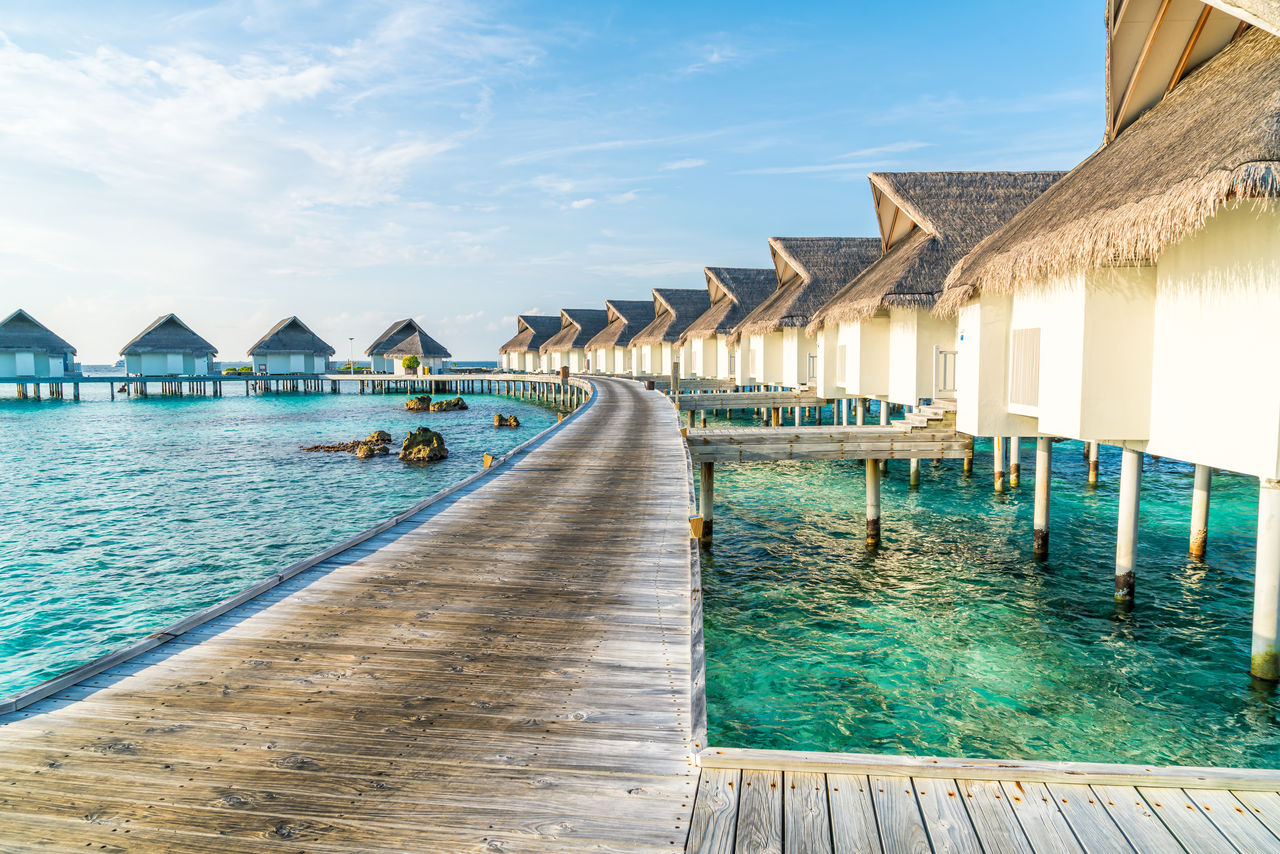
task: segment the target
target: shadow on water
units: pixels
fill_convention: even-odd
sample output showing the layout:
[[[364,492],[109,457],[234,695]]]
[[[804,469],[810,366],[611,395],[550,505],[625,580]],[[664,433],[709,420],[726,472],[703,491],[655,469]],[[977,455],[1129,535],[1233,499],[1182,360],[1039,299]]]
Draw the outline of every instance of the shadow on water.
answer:
[[[1166,764],[1272,767],[1280,765],[1280,699],[1274,686],[1251,679],[1248,669],[1257,480],[1227,473],[1215,474],[1209,554],[1204,562],[1187,558],[1192,468],[1169,460],[1148,460],[1144,475],[1136,602],[1126,607],[1113,600],[1119,451],[1103,447],[1099,486],[1086,487],[1087,465],[1077,443],[1060,443],[1055,454],[1050,557],[1037,562],[1030,547],[1034,456],[1023,450],[1021,486],[999,495],[990,490],[990,443],[979,443],[972,477],[963,477],[959,461],[923,464],[921,488],[908,488],[906,461],[893,461],[883,485],[883,544],[866,548],[862,462],[717,465],[715,542],[703,551],[711,743],[726,746]]]

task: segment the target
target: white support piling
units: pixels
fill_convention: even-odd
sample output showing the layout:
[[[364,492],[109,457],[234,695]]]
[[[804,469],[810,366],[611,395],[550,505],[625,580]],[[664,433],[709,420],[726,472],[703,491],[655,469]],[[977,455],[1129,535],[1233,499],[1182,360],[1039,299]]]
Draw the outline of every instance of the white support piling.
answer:
[[[910,459],[909,478],[909,486],[913,488],[919,487],[920,483],[920,460],[917,456]]]
[[[1053,442],[1051,437],[1037,437],[1036,442],[1036,457],[1034,503],[1033,554],[1038,559],[1044,559],[1048,557],[1049,545],[1050,508]]]
[[[1257,540],[1250,673],[1257,678],[1274,682],[1280,680],[1280,480],[1261,480],[1258,507]]]
[[[858,397],[855,402],[855,426],[864,426],[866,413],[866,398]]]
[[[1009,440],[1009,454],[1008,483],[1011,488],[1017,488],[1020,484],[1020,470],[1021,438],[1017,436],[1012,436]]]
[[[866,459],[866,523],[867,529],[866,540],[867,546],[874,547],[880,545],[881,535],[881,477],[879,461],[872,459]]]
[[[1098,481],[1098,470],[1099,444],[1096,440],[1088,443],[1088,485],[1092,487],[1097,485]]]
[[[1197,464],[1195,467],[1193,491],[1189,553],[1192,558],[1201,559],[1205,557],[1207,547],[1208,527],[1212,472],[1210,467]]]
[[[1130,604],[1134,600],[1135,580],[1135,560],[1142,474],[1143,453],[1126,448],[1123,452],[1120,484],[1115,573],[1115,601]]]
[[[1003,492],[1005,488],[1005,470],[1004,465],[1005,439],[1001,436],[993,437],[993,483],[995,492]]]

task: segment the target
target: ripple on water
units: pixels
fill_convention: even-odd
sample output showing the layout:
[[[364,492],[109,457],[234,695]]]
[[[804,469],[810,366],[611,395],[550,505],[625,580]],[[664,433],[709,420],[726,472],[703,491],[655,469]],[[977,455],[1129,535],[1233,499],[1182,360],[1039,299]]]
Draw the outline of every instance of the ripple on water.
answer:
[[[106,388],[88,386],[83,402],[0,400],[0,480],[5,490],[0,517],[0,696],[10,694],[127,644],[377,522],[479,469],[483,452],[503,453],[556,421],[553,410],[505,398],[465,395],[470,411],[427,415],[404,412],[402,395],[294,395],[162,398],[106,400]],[[407,467],[391,456],[361,462],[349,455],[303,454],[299,446],[361,437],[382,428],[397,436],[424,422],[443,433],[450,449],[448,460],[426,467]],[[494,413],[517,413],[521,428],[494,430]]]

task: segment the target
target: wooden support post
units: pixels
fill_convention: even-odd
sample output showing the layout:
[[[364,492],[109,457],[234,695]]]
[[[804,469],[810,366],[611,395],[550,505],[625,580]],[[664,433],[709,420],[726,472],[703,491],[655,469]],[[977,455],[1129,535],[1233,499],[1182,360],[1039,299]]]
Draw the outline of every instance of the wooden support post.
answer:
[[[1196,464],[1194,478],[1189,553],[1192,558],[1203,559],[1206,555],[1212,471],[1210,467]]]
[[[1088,443],[1087,449],[1088,461],[1088,485],[1092,487],[1096,487],[1098,483],[1098,468],[1099,444],[1096,440]]]
[[[1017,436],[1012,436],[1009,441],[1009,476],[1008,480],[1010,488],[1017,488],[1020,484],[1020,465],[1021,439]]]
[[[703,521],[701,536],[702,541],[710,541],[712,537],[714,510],[714,463],[709,461],[700,463],[699,513]]]
[[[1251,658],[1250,673],[1257,678],[1274,682],[1280,680],[1280,481],[1261,480],[1259,493]]]
[[[692,409],[688,411],[688,428],[694,428],[696,419],[697,412]]]
[[[80,383],[73,383],[73,400],[78,401],[80,400]]]
[[[879,461],[869,458],[866,462],[866,543],[870,548],[879,546],[881,539],[881,475]]]
[[[1049,547],[1050,503],[1051,489],[1053,441],[1051,437],[1037,437],[1036,442],[1036,456],[1034,506],[1033,553],[1036,559],[1043,560],[1048,557]]]
[[[1123,451],[1120,486],[1115,575],[1115,601],[1130,604],[1134,598],[1135,584],[1135,559],[1140,501],[1143,453],[1126,448]]]
[[[782,407],[776,407],[771,411],[773,412],[772,419],[773,426],[781,426],[782,420],[781,415],[782,411]]]
[[[964,476],[971,476],[973,469],[973,451],[971,446],[966,452],[963,462],[962,472]]]
[[[707,411],[702,409],[701,416],[701,427],[706,429],[707,425]]]
[[[1005,491],[1004,448],[1004,437],[998,436],[993,438],[993,469],[994,489],[997,493]]]
[[[920,483],[920,459],[915,456],[910,459],[909,482],[909,486],[913,488],[919,487]]]

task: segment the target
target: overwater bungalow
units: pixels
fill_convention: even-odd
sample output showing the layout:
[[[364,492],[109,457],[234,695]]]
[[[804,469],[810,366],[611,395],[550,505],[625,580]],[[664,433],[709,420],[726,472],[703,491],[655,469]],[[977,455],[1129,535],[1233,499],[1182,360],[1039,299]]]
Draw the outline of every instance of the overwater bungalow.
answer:
[[[450,352],[428,335],[415,320],[408,318],[394,323],[385,330],[365,352],[370,357],[372,372],[379,373],[407,375],[411,373],[421,374],[442,372],[444,360],[452,358]],[[409,356],[417,357],[419,364],[418,368],[410,369],[404,366],[404,359]]]
[[[955,319],[932,313],[950,269],[981,240],[1029,204],[1064,174],[1060,172],[920,172],[912,173],[873,173],[869,177],[884,253],[819,310],[805,331],[816,340],[816,385],[819,397],[873,399],[915,407],[924,399],[954,398]]]
[[[509,371],[535,373],[542,372],[543,368],[540,347],[560,330],[560,318],[555,316],[527,315],[518,315],[517,320],[517,334],[499,348],[499,367]]]
[[[172,312],[157,318],[119,352],[125,361],[126,374],[137,376],[207,376],[215,371],[214,358],[218,352],[215,347],[195,332]]]
[[[610,375],[629,375],[633,372],[630,345],[635,335],[649,325],[655,318],[654,300],[606,300],[608,325],[588,342],[586,346],[594,373]]]
[[[746,316],[776,290],[776,270],[769,268],[762,269],[707,267],[705,273],[710,307],[685,329],[677,343],[680,350],[683,369],[688,376],[729,380],[736,376],[736,348],[728,346],[730,335]]]
[[[330,358],[336,353],[335,349],[320,338],[296,316],[290,316],[280,321],[250,348],[248,354],[252,360],[255,373],[264,374],[322,374],[328,371]]]
[[[632,376],[667,376],[671,372],[673,357],[680,337],[692,322],[708,310],[710,302],[707,290],[700,289],[653,289],[654,319],[631,340]]]
[[[76,350],[73,346],[36,320],[24,310],[18,309],[0,323],[0,377],[59,378],[79,371],[75,361]]]
[[[818,310],[855,277],[881,256],[882,246],[878,238],[773,238],[768,240],[776,274],[776,290],[749,314],[730,335],[728,345],[737,348],[736,361],[737,384],[798,389],[807,386],[817,378],[816,343],[804,330]]]
[[[938,312],[958,318],[958,426],[973,435],[1037,435],[1036,551],[1048,549],[1051,436],[1117,444],[1123,448],[1115,576],[1117,601],[1132,600],[1143,454],[1154,454],[1197,464],[1191,527],[1193,555],[1206,536],[1211,466],[1260,478],[1251,672],[1262,679],[1280,680],[1280,386],[1270,378],[1280,320],[1280,183],[1279,177],[1280,16],[1273,3],[1176,3],[1176,18],[1163,5],[1160,16],[1108,2],[1108,127],[1105,145],[980,245],[950,275]],[[1199,417],[1196,402],[1233,403],[1229,416]]]
[[[544,368],[552,372],[559,371],[561,367],[567,367],[572,374],[586,373],[591,370],[589,357],[586,350],[587,343],[602,331],[608,325],[608,312],[603,309],[561,309],[560,330],[543,344],[540,349],[544,362]]]

